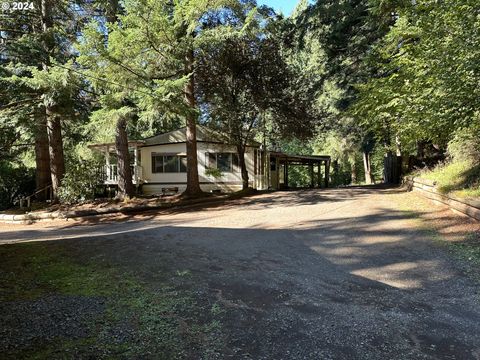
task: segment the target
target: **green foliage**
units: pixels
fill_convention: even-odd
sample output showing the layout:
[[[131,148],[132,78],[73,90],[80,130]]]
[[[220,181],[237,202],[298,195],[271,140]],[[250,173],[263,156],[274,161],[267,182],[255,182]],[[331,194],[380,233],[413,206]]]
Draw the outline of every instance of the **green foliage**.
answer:
[[[90,130],[105,139],[118,116],[126,116],[130,121],[130,133],[137,133],[141,136],[152,135],[154,131],[163,131],[179,125],[179,120],[193,111],[184,101],[184,88],[192,74],[185,72],[185,54],[192,49],[199,49],[207,43],[214,44],[220,41],[228,33],[229,27],[215,26],[210,20],[215,14],[225,8],[238,6],[237,2],[219,0],[211,2],[195,0],[172,2],[164,0],[132,0],[124,2],[122,11],[118,13],[118,23],[109,24],[107,36],[101,23],[93,20],[85,29],[82,38],[77,45],[80,52],[79,63],[83,66],[91,84],[100,94],[100,108],[92,114]]]
[[[102,184],[102,164],[95,160],[75,160],[68,166],[67,171],[61,185],[59,192],[59,198],[62,203],[68,204],[72,204],[88,200],[93,200],[95,195],[95,191],[100,184]]]
[[[456,195],[462,197],[480,197],[480,134],[478,128],[469,127],[458,129],[448,144],[448,151],[449,157],[446,162],[438,165],[432,169],[426,169],[420,172],[420,176],[436,182],[439,191],[446,193],[452,192]]]
[[[353,181],[358,182],[364,177],[360,175],[360,170],[362,166],[359,151],[360,147],[354,136],[343,136],[340,131],[330,131],[328,132],[318,134],[313,143],[314,152],[317,154],[325,154],[330,155],[332,160],[331,181],[332,186],[345,185],[351,184]]]
[[[450,157],[453,161],[464,162],[469,162],[473,163],[480,164],[480,127],[477,129],[470,127],[468,128],[459,129],[455,134],[452,140],[449,141],[447,149],[448,153]]]
[[[371,155],[371,163],[372,175],[375,182],[378,182],[382,180],[384,176],[384,164],[385,152],[383,148],[377,146],[374,150]]]
[[[457,195],[463,197],[471,197],[480,196],[480,164],[474,164],[471,160],[455,161],[456,160],[437,165],[433,170],[423,170],[418,174],[422,177],[436,182],[436,185],[439,191],[443,193],[448,193],[452,192]]]
[[[478,102],[480,65],[477,60],[480,56],[480,25],[476,11],[478,4],[473,0],[449,0],[438,2],[420,0],[414,5],[407,3],[395,7],[399,18],[385,37],[373,47],[368,62],[376,70],[376,74],[366,82],[358,86],[359,97],[352,110],[354,115],[375,132],[378,138],[387,144],[393,144],[395,139],[400,142],[405,150],[413,150],[417,141],[426,140],[445,147],[455,130],[467,126],[479,124]]]
[[[276,135],[287,137],[305,137],[311,134],[313,118],[310,113],[310,106],[297,90],[296,79],[282,54],[280,34],[277,26],[280,21],[273,12],[267,9],[255,9],[252,3],[246,2],[230,16],[217,15],[216,21],[230,28],[229,36],[220,42],[204,43],[197,60],[198,64],[196,75],[199,91],[199,99],[203,104],[202,115],[209,124],[225,133],[233,144],[242,147],[258,133],[266,128],[267,121],[271,123]]]
[[[214,168],[206,168],[205,173],[206,176],[210,176],[218,180],[219,179],[224,176],[220,169]]]
[[[15,202],[19,200],[23,196],[31,195],[35,190],[35,179],[33,170],[21,165],[15,165],[14,163],[0,160],[0,210],[4,210],[13,206]]]
[[[289,187],[296,188],[300,188],[309,187],[311,183],[309,170],[307,166],[300,166],[296,165],[298,166],[289,166],[289,174],[288,172],[289,178]]]

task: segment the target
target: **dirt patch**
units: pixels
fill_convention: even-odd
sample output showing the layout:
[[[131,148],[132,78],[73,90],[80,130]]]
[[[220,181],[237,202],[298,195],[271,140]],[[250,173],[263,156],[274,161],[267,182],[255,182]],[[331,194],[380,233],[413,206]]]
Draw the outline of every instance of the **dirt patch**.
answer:
[[[427,199],[415,193],[407,193],[403,196],[394,198],[400,208],[413,213],[420,219],[422,226],[431,231],[433,236],[442,243],[445,243],[454,254],[464,260],[467,265],[467,271],[473,273],[476,278],[480,279],[480,221],[477,221],[465,215],[452,210],[448,206]]]

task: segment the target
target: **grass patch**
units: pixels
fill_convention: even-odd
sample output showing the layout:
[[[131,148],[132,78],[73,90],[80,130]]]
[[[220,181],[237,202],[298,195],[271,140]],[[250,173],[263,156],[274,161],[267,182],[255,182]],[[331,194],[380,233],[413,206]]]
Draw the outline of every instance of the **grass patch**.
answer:
[[[435,181],[438,189],[442,193],[453,193],[459,197],[470,198],[480,197],[480,165],[474,164],[470,161],[464,161],[450,162],[436,166],[434,169],[422,171],[417,176],[430,180]]]
[[[480,267],[480,239],[478,238],[478,234],[473,233],[466,236],[464,241],[460,243],[452,243],[451,246],[452,250],[456,253],[457,256],[470,263],[478,270]]]
[[[214,357],[222,346],[221,323],[223,312],[219,305],[204,305],[187,286],[177,286],[183,281],[189,281],[190,275],[186,269],[171,273],[176,280],[174,285],[165,280],[153,289],[127,270],[97,260],[87,263],[82,263],[70,257],[57,245],[38,243],[29,243],[4,246],[0,246],[0,257],[3,261],[0,265],[0,302],[24,301],[33,302],[44,296],[54,295],[81,296],[92,298],[102,298],[105,304],[105,310],[102,314],[92,317],[88,322],[88,336],[79,338],[57,338],[53,341],[38,341],[25,348],[6,354],[4,358],[48,359],[53,358],[135,358],[180,359],[196,357],[206,358]]]

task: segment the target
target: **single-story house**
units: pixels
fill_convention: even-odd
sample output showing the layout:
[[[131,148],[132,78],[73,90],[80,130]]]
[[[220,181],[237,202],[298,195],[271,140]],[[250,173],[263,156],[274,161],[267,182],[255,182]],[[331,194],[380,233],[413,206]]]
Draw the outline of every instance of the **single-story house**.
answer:
[[[186,169],[187,165],[186,154],[186,127],[140,140],[130,141],[128,145],[132,155],[132,172],[134,185],[144,194],[161,194],[163,189],[177,187],[180,193],[185,190],[187,178]],[[249,186],[258,190],[288,188],[288,167],[292,165],[309,165],[311,172],[311,186],[328,186],[330,156],[312,156],[288,155],[283,153],[266,151],[260,143],[251,140],[247,145],[245,155],[246,166],[249,176]],[[242,179],[235,146],[228,143],[222,135],[201,125],[197,125],[197,155],[199,180],[201,188],[205,191],[215,191],[230,192],[242,189]],[[115,163],[115,143],[110,143],[89,145],[91,149],[102,152],[105,156],[104,185],[114,186],[117,184],[117,167]]]

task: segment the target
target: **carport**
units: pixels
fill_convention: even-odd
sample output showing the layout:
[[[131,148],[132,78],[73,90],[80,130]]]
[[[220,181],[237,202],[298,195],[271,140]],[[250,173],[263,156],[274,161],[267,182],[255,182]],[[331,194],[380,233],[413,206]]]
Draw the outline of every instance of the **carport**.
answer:
[[[324,155],[293,155],[280,152],[270,152],[270,187],[274,189],[289,189],[289,169],[293,166],[308,166],[310,177],[310,187],[313,188],[328,187],[329,181],[330,156]]]

